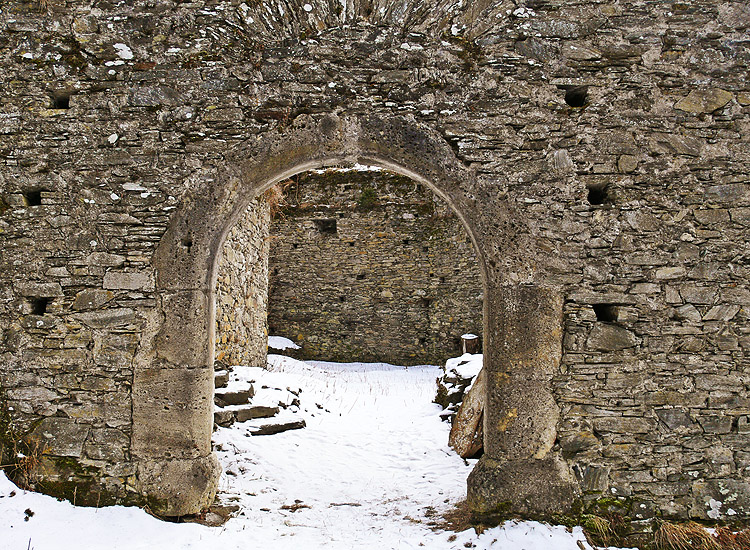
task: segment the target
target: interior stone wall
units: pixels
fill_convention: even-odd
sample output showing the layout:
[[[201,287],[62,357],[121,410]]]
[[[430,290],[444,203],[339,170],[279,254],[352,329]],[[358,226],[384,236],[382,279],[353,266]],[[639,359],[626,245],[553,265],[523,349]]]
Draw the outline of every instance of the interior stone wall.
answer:
[[[331,171],[301,174],[286,184],[285,205],[274,218],[271,227],[269,310],[268,323],[274,333],[292,338],[302,348],[294,352],[297,357],[339,361],[379,361],[402,365],[439,364],[460,353],[460,336],[468,332],[482,334],[482,283],[474,248],[460,221],[445,202],[410,178],[386,171]]]
[[[524,513],[568,510],[573,500],[616,502],[620,513],[726,521],[750,519],[750,461],[748,457],[750,297],[750,88],[748,84],[750,9],[744,2],[673,2],[548,0],[544,2],[347,1],[285,0],[284,7],[222,0],[34,3],[6,0],[0,8],[0,402],[0,438],[6,457],[17,458],[14,448],[40,449],[45,468],[32,472],[31,485],[88,503],[131,502],[171,516],[195,512],[211,500],[219,472],[210,444],[215,268],[223,237],[258,191],[295,174],[335,163],[378,163],[428,184],[453,206],[474,242],[485,281],[485,358],[493,409],[484,418],[489,451],[469,488],[474,508],[487,511],[502,505]],[[545,327],[561,327],[543,335],[535,322],[541,315]]]
[[[268,272],[270,209],[268,201],[261,197],[254,200],[229,232],[222,247],[217,278],[216,301],[216,333],[215,359],[229,365],[239,365],[266,366],[267,342],[268,335],[266,317],[268,298]]]

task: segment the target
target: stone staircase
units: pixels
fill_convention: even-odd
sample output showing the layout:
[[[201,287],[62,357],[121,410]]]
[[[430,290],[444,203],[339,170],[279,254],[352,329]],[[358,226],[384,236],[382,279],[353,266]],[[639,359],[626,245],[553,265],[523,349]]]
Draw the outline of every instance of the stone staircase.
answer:
[[[299,407],[299,392],[289,388],[278,388],[263,386],[256,391],[256,384],[254,380],[250,381],[233,379],[232,368],[217,362],[215,373],[214,420],[214,430],[220,427],[229,427],[236,423],[246,423],[250,435],[269,435],[306,427],[304,419],[298,417]]]

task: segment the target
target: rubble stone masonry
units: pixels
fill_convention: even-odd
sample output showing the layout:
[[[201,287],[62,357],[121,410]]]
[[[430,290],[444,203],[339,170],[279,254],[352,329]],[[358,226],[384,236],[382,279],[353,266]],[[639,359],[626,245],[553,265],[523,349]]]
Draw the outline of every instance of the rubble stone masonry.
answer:
[[[661,516],[725,521],[750,519],[750,179],[750,6],[740,1],[547,0],[501,1],[284,0],[280,2],[212,0],[6,2],[0,6],[0,442],[6,462],[23,444],[41,459],[34,469],[10,468],[40,489],[91,504],[134,502],[170,516],[196,512],[210,502],[217,487],[218,464],[210,449],[217,263],[225,238],[254,198],[274,184],[311,169],[366,163],[397,172],[430,188],[451,206],[472,242],[483,281],[485,366],[488,386],[484,456],[468,481],[468,499],[474,510],[550,514],[606,500],[631,517]]]
[[[269,311],[268,320],[272,333],[290,337],[302,347],[294,356],[332,361],[380,361],[400,365],[439,364],[461,353],[460,336],[466,332],[482,332],[482,283],[474,248],[459,219],[442,200],[410,179],[392,172],[372,171],[332,171],[302,174],[286,188],[286,205],[274,219],[271,227]]]

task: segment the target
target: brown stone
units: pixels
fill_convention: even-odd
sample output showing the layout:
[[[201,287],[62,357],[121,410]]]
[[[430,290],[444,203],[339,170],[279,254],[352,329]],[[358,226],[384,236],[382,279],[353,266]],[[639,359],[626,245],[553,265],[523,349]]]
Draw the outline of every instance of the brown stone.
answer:
[[[471,458],[483,449],[483,423],[485,403],[485,397],[487,392],[485,371],[483,368],[476,377],[471,388],[465,395],[456,415],[452,422],[449,438],[449,445],[463,458]]]
[[[723,107],[733,99],[733,94],[725,90],[718,88],[711,88],[702,90],[693,90],[684,98],[675,104],[675,108],[684,111],[695,114],[713,112]]]

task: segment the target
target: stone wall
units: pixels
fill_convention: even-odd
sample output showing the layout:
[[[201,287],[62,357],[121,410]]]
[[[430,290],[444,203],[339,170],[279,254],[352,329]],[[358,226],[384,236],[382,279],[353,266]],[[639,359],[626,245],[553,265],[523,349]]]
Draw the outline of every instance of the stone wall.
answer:
[[[296,177],[286,190],[286,205],[273,220],[271,231],[269,325],[273,333],[292,338],[302,349],[294,353],[300,357],[339,361],[381,361],[399,365],[440,364],[460,352],[460,336],[466,332],[482,333],[482,283],[473,246],[456,215],[434,193],[404,176],[384,171],[329,171],[321,174],[307,173]]]
[[[0,9],[0,256],[0,393],[4,447],[39,441],[44,452],[43,489],[71,496],[77,483],[77,502],[149,502],[152,510],[173,516],[196,511],[212,499],[219,470],[210,445],[212,388],[214,269],[223,237],[253,198],[275,183],[310,169],[361,162],[395,170],[430,186],[454,208],[473,242],[485,281],[485,367],[489,370],[484,455],[469,485],[470,503],[481,512],[503,505],[526,514],[566,511],[576,499],[615,498],[627,513],[744,521],[750,518],[750,465],[747,448],[750,309],[750,87],[748,81],[750,10],[744,2],[540,1],[519,2],[361,1],[286,0],[279,11],[270,3],[197,2],[48,2],[49,6],[6,0]]]
[[[268,296],[268,264],[270,212],[269,203],[264,199],[255,199],[228,234],[222,248],[217,279],[216,306],[216,336],[215,359],[229,365],[248,365],[266,367],[267,340],[266,315]]]

